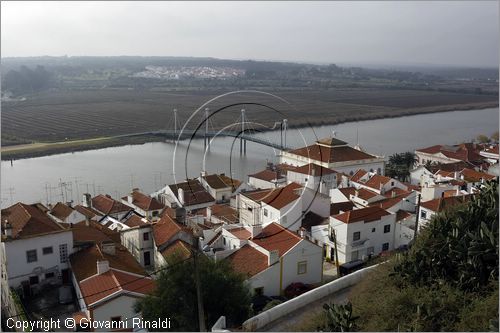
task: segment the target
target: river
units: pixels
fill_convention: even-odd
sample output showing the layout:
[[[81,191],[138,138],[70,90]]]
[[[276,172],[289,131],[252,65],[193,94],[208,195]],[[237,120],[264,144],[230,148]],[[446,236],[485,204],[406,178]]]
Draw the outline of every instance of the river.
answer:
[[[247,155],[239,155],[239,143],[228,137],[221,137],[213,140],[208,153],[204,154],[203,140],[185,141],[180,142],[176,149],[174,143],[159,142],[125,146],[17,160],[11,165],[10,161],[1,161],[1,204],[2,208],[18,201],[29,203],[37,202],[80,201],[83,193],[107,193],[117,198],[125,195],[133,188],[137,187],[149,194],[164,185],[199,175],[202,170],[212,173],[222,173],[246,181],[246,175],[264,169],[266,161],[277,162],[277,151],[269,147],[247,142]],[[418,115],[394,118],[346,123],[336,125],[287,130],[286,140],[287,146],[296,147],[312,144],[316,138],[331,136],[334,130],[336,137],[354,146],[357,140],[362,148],[370,153],[387,156],[396,152],[412,151],[416,149],[437,144],[454,144],[470,140],[481,134],[490,135],[499,129],[499,108],[479,110],[458,111]],[[280,142],[280,132],[273,131],[255,135],[273,142]]]

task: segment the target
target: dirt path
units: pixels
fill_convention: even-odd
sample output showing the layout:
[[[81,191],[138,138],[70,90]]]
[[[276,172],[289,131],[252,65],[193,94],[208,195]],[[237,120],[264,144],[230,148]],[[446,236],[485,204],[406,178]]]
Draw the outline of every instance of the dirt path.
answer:
[[[331,302],[336,303],[346,303],[348,295],[350,291],[350,288],[346,288],[314,302],[310,303],[299,309],[267,325],[258,331],[267,331],[286,332],[295,331],[298,325],[312,315],[316,314],[323,311],[323,304]]]

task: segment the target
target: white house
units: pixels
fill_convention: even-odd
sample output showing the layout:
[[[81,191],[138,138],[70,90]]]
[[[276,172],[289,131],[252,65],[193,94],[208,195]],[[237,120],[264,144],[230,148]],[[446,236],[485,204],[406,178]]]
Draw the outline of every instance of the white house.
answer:
[[[145,271],[135,260],[133,256],[122,247],[111,242],[107,242],[79,251],[71,256],[72,281],[81,310],[72,317],[77,317],[84,322],[96,321],[117,323],[133,317],[141,317],[134,310],[134,304],[141,298],[153,292],[155,287],[154,280],[146,275]],[[96,328],[95,331],[110,331],[110,329]],[[124,327],[115,327],[123,330]]]
[[[134,189],[131,193],[126,196],[122,198],[122,203],[129,206],[135,210],[135,211],[149,220],[157,220],[160,214],[165,206],[156,199],[142,193],[138,189]]]
[[[48,283],[58,284],[70,282],[70,275],[68,263],[68,256],[73,252],[73,236],[70,228],[63,227],[45,214],[46,208],[39,204],[28,205],[21,203],[17,203],[1,211],[2,221],[2,244],[6,258],[6,265],[9,286],[16,288],[22,286],[24,293],[35,292],[44,285]]]
[[[337,244],[338,258],[340,263],[344,263],[371,255],[376,255],[384,251],[389,251],[394,249],[395,243],[395,226],[396,214],[392,214],[378,206],[370,207],[352,210],[337,215],[331,216],[329,225],[312,226],[311,233],[313,239],[317,240],[319,244],[323,244],[328,258],[334,260],[334,244],[330,239],[331,227],[335,230]]]
[[[48,213],[54,220],[60,223],[65,223],[74,224],[82,221],[86,219],[85,215],[74,209],[72,207],[60,202],[58,202]]]
[[[418,165],[424,165],[428,162],[439,164],[443,164],[457,162],[461,161],[474,163],[481,162],[484,158],[480,154],[480,146],[473,143],[461,143],[463,144],[448,146],[450,145],[436,145],[415,150]]]
[[[237,193],[240,189],[242,184],[240,181],[227,176],[224,174],[214,174],[210,175],[203,175],[198,178],[201,184],[216,201],[217,203],[228,202],[233,193]]]
[[[408,186],[404,185],[399,181],[395,179],[371,172],[364,173],[362,177],[355,177],[360,173],[358,172],[350,179],[350,185],[358,189],[364,188],[382,195],[387,191],[395,187],[404,190],[408,190]]]
[[[120,233],[121,242],[140,264],[147,269],[154,268],[154,260],[155,246],[153,238],[153,226],[149,223],[145,223],[133,226],[128,229],[121,230]]]
[[[383,175],[385,170],[385,163],[383,157],[372,155],[358,149],[349,146],[346,142],[333,138],[326,138],[315,142],[315,144],[305,147],[289,151],[283,151],[280,157],[280,162],[294,166],[301,166],[312,163],[347,174],[352,175],[359,169],[368,170]]]
[[[167,186],[152,195],[152,196],[156,197],[164,204],[171,208],[182,207],[188,211],[196,210],[214,205],[216,203],[216,199],[204,188],[198,180],[188,180],[188,181]]]
[[[498,143],[497,145],[491,146],[479,152],[480,155],[486,159],[488,163],[493,164],[498,164],[499,162],[500,157],[499,152],[499,148]]]
[[[322,251],[320,247],[275,223],[272,223],[263,229],[261,233],[249,240],[226,258],[236,271],[246,275],[248,283],[254,294],[275,295],[280,295],[289,284],[296,282],[301,282],[307,284],[318,284],[322,282]]]
[[[320,193],[328,195],[330,190],[336,188],[338,184],[337,173],[336,171],[326,168],[316,164],[310,163],[287,171],[287,183],[294,182],[304,186]]]
[[[292,231],[298,230],[301,224],[302,212],[301,192],[303,187],[295,183],[291,183],[283,187],[272,189],[258,190],[239,193],[239,213],[240,221],[245,225],[253,226],[254,225],[261,225],[264,227],[273,222],[277,222],[284,227]]]

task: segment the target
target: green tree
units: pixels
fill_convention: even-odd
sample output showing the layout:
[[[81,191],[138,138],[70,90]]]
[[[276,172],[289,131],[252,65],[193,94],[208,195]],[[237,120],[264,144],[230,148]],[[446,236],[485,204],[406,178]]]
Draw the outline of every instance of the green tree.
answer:
[[[487,138],[489,137],[483,134],[481,134],[477,136],[476,139],[479,143],[488,143],[490,140],[490,138]]]
[[[390,156],[388,162],[386,166],[386,175],[390,177],[398,179],[402,181],[407,181],[410,176],[410,172],[413,168],[417,162],[416,155],[412,152],[407,152],[403,153],[397,153]]]
[[[498,143],[499,139],[499,131],[497,131],[491,135],[491,139],[494,141],[497,141]]]
[[[141,313],[144,320],[155,320],[159,318],[170,318],[173,331],[198,331],[197,300],[193,259],[182,261],[176,257],[175,260],[170,260],[171,264],[167,270],[162,271],[156,282],[156,289],[155,293],[142,299],[136,303],[135,310]],[[237,326],[247,319],[250,308],[250,293],[243,276],[234,272],[227,261],[214,261],[204,256],[200,256],[198,260],[202,297],[205,315],[205,322],[208,329],[218,320],[221,315],[226,316],[228,325]]]
[[[328,331],[337,332],[350,332],[357,330],[356,321],[359,317],[353,315],[352,305],[349,301],[346,305],[338,304],[324,304],[323,308],[326,312],[326,323],[325,327]]]

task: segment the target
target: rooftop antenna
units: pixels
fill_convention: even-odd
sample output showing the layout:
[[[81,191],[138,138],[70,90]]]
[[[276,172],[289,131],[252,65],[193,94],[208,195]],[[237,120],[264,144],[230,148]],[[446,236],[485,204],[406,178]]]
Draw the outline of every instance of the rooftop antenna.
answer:
[[[335,138],[336,137],[336,133],[335,130],[332,130],[332,137]]]

